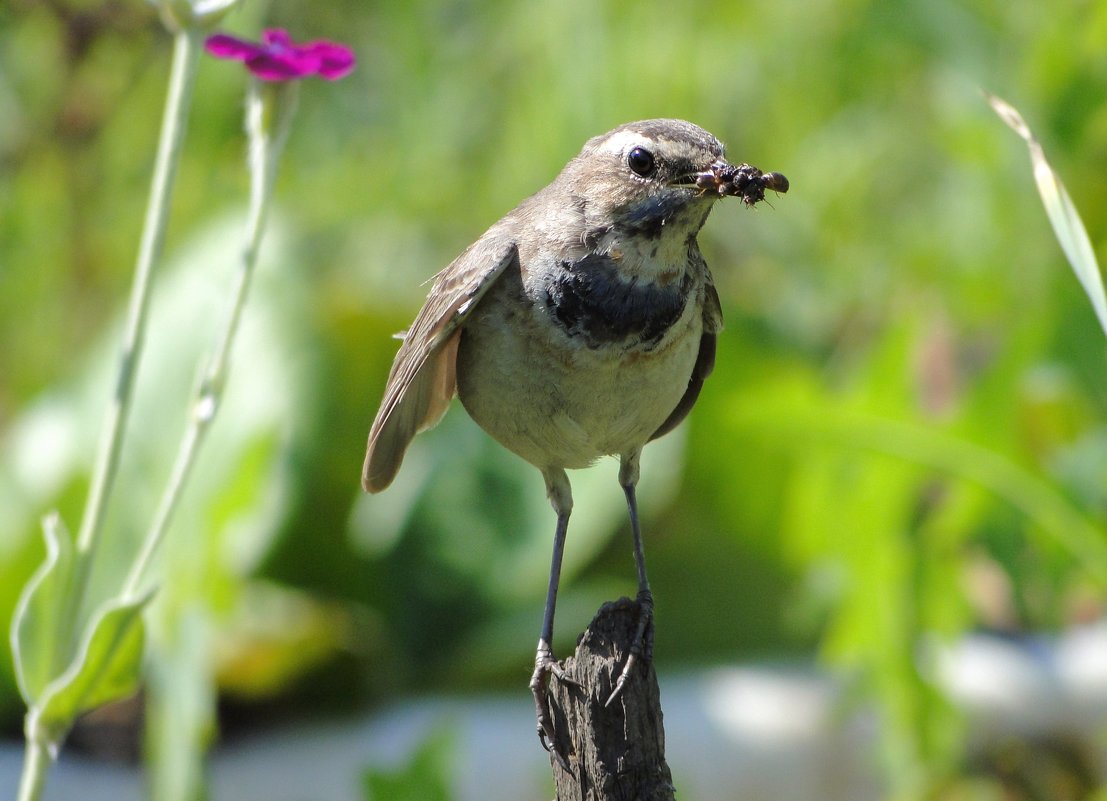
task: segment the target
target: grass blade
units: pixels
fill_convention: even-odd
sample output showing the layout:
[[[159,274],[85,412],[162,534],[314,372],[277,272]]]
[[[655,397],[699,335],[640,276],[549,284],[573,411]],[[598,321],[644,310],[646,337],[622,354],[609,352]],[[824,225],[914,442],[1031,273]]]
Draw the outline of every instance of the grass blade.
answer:
[[[986,98],[1000,118],[1027,143],[1033,167],[1033,174],[1048,217],[1063,251],[1090,300],[1103,330],[1107,335],[1107,294],[1100,269],[1088,235],[1077,210],[1063,184],[1046,159],[1042,148],[1017,109],[996,96],[985,93]]]

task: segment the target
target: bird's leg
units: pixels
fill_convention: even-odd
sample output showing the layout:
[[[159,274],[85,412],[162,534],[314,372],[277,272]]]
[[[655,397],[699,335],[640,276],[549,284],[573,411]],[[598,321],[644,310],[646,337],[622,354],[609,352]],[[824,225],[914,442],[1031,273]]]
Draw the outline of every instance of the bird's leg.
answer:
[[[568,772],[566,757],[557,749],[549,706],[547,684],[550,673],[562,681],[573,682],[557,663],[551,648],[556,601],[568,523],[572,507],[571,489],[564,470],[552,469],[544,472],[549,497],[557,516],[550,575],[542,626],[535,659],[535,667],[529,684],[535,701],[538,733],[544,749],[553,752]]]
[[[639,475],[639,451],[623,458],[620,469],[619,479],[625,494],[632,531],[635,561],[638,575],[638,591],[636,600],[639,607],[639,620],[628,658],[605,705],[609,706],[621,693],[633,667],[641,656],[650,659],[652,651],[652,633],[653,599],[648,580],[638,514],[635,490]]]

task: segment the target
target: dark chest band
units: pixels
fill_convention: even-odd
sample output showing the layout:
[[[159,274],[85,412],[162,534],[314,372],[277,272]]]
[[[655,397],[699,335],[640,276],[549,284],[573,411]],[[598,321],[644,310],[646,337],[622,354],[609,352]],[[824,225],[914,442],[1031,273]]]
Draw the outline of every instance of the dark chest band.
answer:
[[[550,285],[545,298],[545,303],[553,318],[570,337],[582,337],[589,348],[615,344],[631,347],[639,345],[651,347],[658,343],[683,312],[691,285],[691,276],[686,274],[680,282],[666,286],[620,280],[614,261],[608,256],[591,255],[573,263],[563,263],[563,269]]]

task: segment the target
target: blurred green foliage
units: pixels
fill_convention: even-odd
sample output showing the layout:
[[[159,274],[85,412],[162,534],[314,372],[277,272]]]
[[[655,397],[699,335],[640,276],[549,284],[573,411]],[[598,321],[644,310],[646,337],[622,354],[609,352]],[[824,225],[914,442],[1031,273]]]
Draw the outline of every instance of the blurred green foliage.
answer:
[[[688,424],[646,452],[642,501],[658,628],[655,657],[660,668],[814,652],[858,678],[859,691],[878,700],[887,732],[882,758],[905,798],[956,768],[961,726],[919,671],[919,643],[977,626],[1048,631],[1102,612],[1107,566],[1107,359],[1095,317],[1054,240],[1033,187],[1023,145],[996,119],[978,90],[991,89],[1020,107],[1070,191],[1099,250],[1107,232],[1107,6],[1091,3],[997,3],[986,0],[774,0],[671,2],[348,1],[250,3],[227,19],[229,29],[252,37],[265,25],[352,44],[361,62],[347,81],[307,86],[280,173],[275,218],[222,412],[173,535],[161,608],[205,608],[204,632],[163,632],[160,647],[214,670],[230,694],[282,692],[334,705],[428,685],[524,689],[540,614],[553,521],[538,474],[492,443],[457,409],[413,447],[396,485],[382,496],[361,497],[357,482],[365,437],[396,343],[426,290],[423,282],[515,203],[550,180],[586,138],[633,118],[678,115],[727,140],[731,158],[786,173],[792,192],[755,211],[720,205],[701,237],[727,317],[716,370]],[[135,251],[163,94],[170,42],[147,3],[13,0],[0,11],[0,620],[42,556],[37,520],[52,507],[77,520]],[[130,548],[163,482],[200,353],[207,347],[233,265],[245,202],[241,69],[209,60],[201,68],[159,289],[160,306],[112,526],[115,548]],[[573,476],[578,501],[569,537],[556,647],[566,651],[599,602],[634,588],[630,546],[613,462]],[[21,713],[6,653],[0,653],[0,716],[13,731]],[[242,656],[244,641],[267,653],[263,692],[250,684],[259,661]],[[287,615],[289,598],[302,613],[288,632],[258,609]],[[1001,591],[982,589],[982,571],[1005,575]],[[251,601],[284,586],[290,597],[271,605]],[[215,690],[193,685],[176,698],[207,697]]]
[[[365,801],[449,801],[452,797],[450,789],[455,736],[450,729],[443,727],[432,732],[420,745],[407,764],[393,770],[369,769],[362,775],[362,784]]]

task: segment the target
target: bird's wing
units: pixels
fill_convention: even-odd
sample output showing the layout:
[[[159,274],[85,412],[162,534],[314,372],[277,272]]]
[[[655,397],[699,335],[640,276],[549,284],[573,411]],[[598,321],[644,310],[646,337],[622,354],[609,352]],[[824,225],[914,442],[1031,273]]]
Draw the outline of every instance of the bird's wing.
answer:
[[[379,492],[389,485],[397,473],[408,445],[415,434],[436,424],[444,414],[456,390],[456,357],[462,325],[477,303],[509,265],[518,260],[517,245],[505,237],[486,234],[437,275],[426,301],[408,330],[391,368],[382,401],[370,431],[361,483],[367,492]]]
[[[705,290],[703,317],[703,331],[696,360],[685,392],[678,404],[662,424],[650,437],[650,442],[668,433],[679,425],[692,409],[707,377],[711,374],[715,361],[717,333],[722,330],[723,322],[720,299],[708,272]]]

